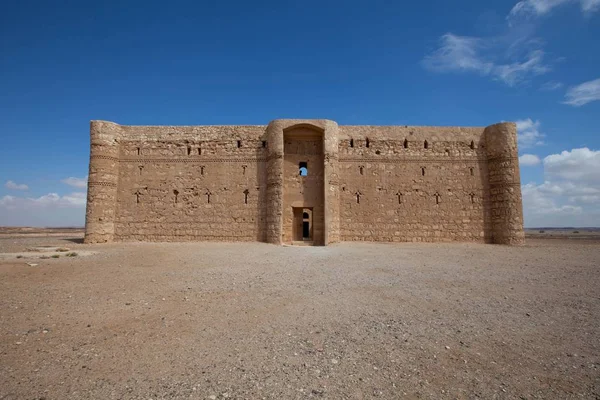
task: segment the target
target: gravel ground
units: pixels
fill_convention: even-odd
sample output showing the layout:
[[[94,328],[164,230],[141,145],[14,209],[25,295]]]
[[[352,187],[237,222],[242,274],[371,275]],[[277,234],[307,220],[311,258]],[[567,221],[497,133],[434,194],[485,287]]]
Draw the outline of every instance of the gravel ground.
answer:
[[[0,252],[20,252],[33,245],[66,246],[75,251],[89,249],[99,252],[91,256],[42,260],[34,268],[18,260],[0,262],[0,399],[158,399],[286,398],[371,399],[472,398],[495,399],[600,398],[600,240],[529,240],[524,247],[465,244],[389,244],[347,243],[326,247],[281,247],[264,244],[140,243],[86,246],[78,238],[0,238]]]

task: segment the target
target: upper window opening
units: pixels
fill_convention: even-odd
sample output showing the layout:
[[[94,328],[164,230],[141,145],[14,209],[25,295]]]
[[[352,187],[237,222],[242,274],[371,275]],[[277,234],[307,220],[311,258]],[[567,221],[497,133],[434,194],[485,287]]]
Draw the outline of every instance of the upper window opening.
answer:
[[[300,162],[299,165],[299,175],[302,176],[307,176],[308,174],[307,162]]]
[[[303,219],[309,219],[309,214],[306,212],[304,212],[303,215]]]
[[[237,148],[241,148],[241,143],[242,145],[241,141],[242,140],[237,140]]]
[[[370,142],[369,138],[366,138],[366,147],[369,148],[370,146]]]
[[[192,149],[189,145],[187,148],[187,155],[189,156],[191,153]]]
[[[140,155],[141,153],[140,147],[137,147],[137,155]]]
[[[350,139],[350,147],[353,148],[354,147],[354,143],[353,139]]]
[[[405,139],[403,144],[405,149],[408,148],[408,143],[407,139]]]
[[[474,141],[471,141],[470,146],[471,149],[475,149],[475,146]]]
[[[267,141],[264,141],[263,139],[262,143],[262,147],[265,148],[267,147]]]
[[[427,149],[428,149],[428,143],[426,139],[424,142],[424,148]]]

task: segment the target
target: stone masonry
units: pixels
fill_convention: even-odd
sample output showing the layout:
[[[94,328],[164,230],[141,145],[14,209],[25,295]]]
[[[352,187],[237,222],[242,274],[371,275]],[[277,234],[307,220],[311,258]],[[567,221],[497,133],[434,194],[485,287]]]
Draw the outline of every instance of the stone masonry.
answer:
[[[341,241],[428,242],[462,241],[518,245],[524,242],[522,206],[515,123],[502,123],[484,127],[340,126],[329,120],[286,120],[273,120],[268,126],[125,126],[103,121],[91,121],[91,144],[85,238],[86,243],[121,241],[259,241],[277,244],[290,243],[324,245]]]

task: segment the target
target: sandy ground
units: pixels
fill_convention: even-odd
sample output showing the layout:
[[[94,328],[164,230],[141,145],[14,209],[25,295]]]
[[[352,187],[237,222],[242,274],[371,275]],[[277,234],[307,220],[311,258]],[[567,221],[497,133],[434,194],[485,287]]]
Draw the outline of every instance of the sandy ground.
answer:
[[[40,260],[35,268],[20,260],[0,260],[0,399],[203,399],[240,398],[414,399],[429,398],[536,399],[600,398],[600,240],[529,239],[525,247],[463,244],[343,244],[327,247],[279,247],[265,244],[141,243],[88,246],[81,244],[80,236],[0,237],[0,253],[16,253],[37,245],[68,247],[72,251],[94,250],[96,255]]]

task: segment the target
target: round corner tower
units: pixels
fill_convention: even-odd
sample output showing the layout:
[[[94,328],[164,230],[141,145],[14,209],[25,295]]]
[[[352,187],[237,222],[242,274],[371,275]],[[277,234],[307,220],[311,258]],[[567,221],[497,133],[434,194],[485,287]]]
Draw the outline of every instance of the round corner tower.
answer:
[[[484,132],[487,155],[489,180],[489,201],[492,229],[492,242],[498,244],[519,245],[524,243],[523,214],[517,143],[517,131],[515,123],[500,123],[486,127]]]
[[[116,215],[119,154],[120,125],[105,121],[90,121],[90,163],[89,167],[87,201],[84,243],[97,243],[113,241],[115,229],[114,223]]]
[[[284,147],[283,132],[284,122],[281,120],[274,120],[269,123],[267,127],[266,134],[267,140],[269,144],[267,158],[267,199],[268,203],[267,210],[267,228],[266,237],[267,243],[276,244],[282,244],[282,219],[283,197],[283,165]]]

